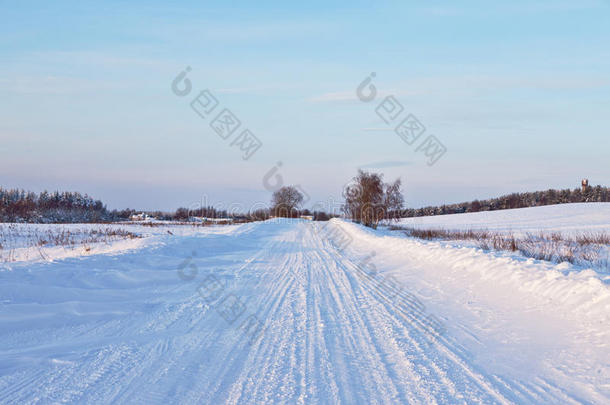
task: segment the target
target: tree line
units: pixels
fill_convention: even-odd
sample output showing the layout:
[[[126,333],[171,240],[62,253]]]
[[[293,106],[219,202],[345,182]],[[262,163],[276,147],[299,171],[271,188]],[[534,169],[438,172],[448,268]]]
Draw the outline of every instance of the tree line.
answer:
[[[517,193],[512,193],[496,198],[412,209],[405,209],[400,179],[390,183],[384,183],[382,174],[371,173],[360,170],[357,174],[343,190],[344,203],[342,209],[344,216],[356,222],[375,228],[380,221],[408,217],[429,216],[520,208],[568,203],[591,202],[610,202],[610,188],[599,186],[587,186],[583,188]],[[143,212],[131,209],[115,210],[109,211],[101,201],[77,192],[52,192],[44,191],[40,193],[29,192],[21,189],[4,189],[0,187],[0,222],[34,222],[43,223],[106,222],[128,220],[134,215]],[[222,218],[231,218],[236,220],[255,221],[265,220],[271,217],[282,217],[297,218],[301,216],[310,216],[317,221],[326,221],[339,215],[322,211],[311,211],[301,207],[304,197],[296,187],[285,186],[273,193],[270,207],[241,214],[231,213],[210,206],[196,209],[180,208],[173,212],[153,211],[145,212],[151,217],[162,220],[187,221],[193,217]]]
[[[0,222],[60,223],[73,223],[78,222],[85,223],[129,220],[132,216],[144,212],[133,209],[108,210],[102,201],[94,199],[86,194],[84,195],[78,192],[61,192],[57,191],[51,192],[45,191],[37,193],[20,189],[4,189],[0,187]],[[180,208],[173,212],[155,211],[145,213],[154,218],[161,220],[186,221],[190,218],[195,216],[211,218],[228,218],[229,215],[226,210],[219,210],[210,206],[196,209]]]
[[[173,221],[188,221],[194,217],[215,218],[229,218],[244,217],[239,214],[230,214],[225,210],[220,210],[208,205],[207,207],[192,209],[181,207],[172,212],[164,211],[145,211],[130,209],[114,210],[110,213],[118,220],[129,220],[133,216],[142,213],[146,214],[150,217],[160,220]]]
[[[580,188],[559,190],[551,189],[544,191],[517,193],[513,193],[491,199],[479,200],[439,206],[431,206],[415,209],[406,209],[401,211],[400,217],[414,217],[439,215],[511,209],[570,203],[593,202],[610,202],[610,188],[598,185],[594,187],[590,186],[585,187],[584,191]]]
[[[342,209],[345,216],[353,221],[375,229],[380,221],[408,217],[429,216],[520,208],[569,203],[594,202],[610,202],[610,188],[598,185],[593,187],[588,185],[581,188],[557,190],[551,189],[545,191],[514,193],[495,198],[437,206],[431,206],[415,209],[405,209],[400,178],[391,183],[383,183],[383,175],[359,170],[357,174],[343,190],[344,203]],[[272,197],[270,214],[274,216],[287,217],[296,217],[303,214],[299,207],[303,197],[295,187],[287,186],[275,192]],[[324,213],[315,213],[314,220],[328,220],[332,215]]]
[[[112,216],[100,200],[95,200],[87,195],[83,195],[77,192],[50,192],[44,191],[40,193],[28,192],[21,189],[6,189],[0,188],[0,220],[4,222],[58,222],[62,223],[79,222],[97,222],[111,220]]]

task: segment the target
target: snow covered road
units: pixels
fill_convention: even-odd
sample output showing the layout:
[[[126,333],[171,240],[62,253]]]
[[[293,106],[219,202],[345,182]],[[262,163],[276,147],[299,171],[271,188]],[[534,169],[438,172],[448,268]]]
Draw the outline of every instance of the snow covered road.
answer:
[[[205,229],[194,235],[164,235],[138,250],[66,259],[49,263],[22,263],[0,272],[0,403],[427,403],[602,403],[610,401],[610,294],[608,286],[589,274],[563,275],[559,266],[497,256],[471,248],[458,249],[377,233],[336,220],[325,223],[284,220]]]

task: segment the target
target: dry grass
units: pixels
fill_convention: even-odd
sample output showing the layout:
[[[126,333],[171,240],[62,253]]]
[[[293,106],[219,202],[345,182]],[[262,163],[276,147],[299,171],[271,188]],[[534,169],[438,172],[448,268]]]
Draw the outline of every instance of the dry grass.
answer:
[[[123,229],[111,227],[92,229],[70,229],[63,227],[44,229],[23,227],[16,224],[4,225],[0,224],[0,261],[11,262],[16,260],[16,250],[24,248],[34,248],[43,260],[48,259],[43,248],[52,247],[61,247],[74,249],[82,246],[86,252],[91,250],[91,244],[104,243],[108,244],[115,241],[123,239],[134,239],[142,237],[137,234]]]
[[[183,226],[202,227],[206,227],[216,225],[226,225],[253,222],[253,220],[242,219],[244,220],[223,221],[211,222],[213,221],[205,222],[198,222],[176,221],[154,222],[124,222],[118,224],[125,224],[136,225],[154,228],[164,226]]]
[[[419,229],[393,226],[389,229],[402,231],[411,237],[427,240],[467,240],[472,241],[479,247],[486,250],[496,250],[518,252],[527,257],[558,263],[565,262],[608,270],[610,266],[608,258],[608,252],[610,245],[610,234],[603,232],[585,232],[575,236],[567,236],[557,232],[533,234],[528,234],[523,237],[483,230],[469,230]]]
[[[104,243],[108,244],[117,240],[141,238],[139,234],[128,231],[120,227],[121,225],[130,226],[138,226],[154,228],[160,227],[185,226],[197,228],[218,225],[225,225],[243,223],[252,221],[245,219],[241,220],[208,222],[167,221],[159,222],[124,222],[99,224],[99,227],[78,228],[60,225],[49,227],[28,226],[23,224],[0,224],[0,262],[12,262],[17,260],[17,250],[30,248],[46,261],[45,249],[58,246],[72,249],[81,248],[86,252],[91,251],[93,244]],[[174,234],[168,228],[167,233]]]
[[[133,239],[141,237],[134,233],[121,229],[109,228],[99,229],[83,230],[79,232],[74,232],[66,229],[54,230],[49,229],[41,234],[33,235],[33,239],[36,246],[73,246],[77,244],[106,243],[118,239]]]

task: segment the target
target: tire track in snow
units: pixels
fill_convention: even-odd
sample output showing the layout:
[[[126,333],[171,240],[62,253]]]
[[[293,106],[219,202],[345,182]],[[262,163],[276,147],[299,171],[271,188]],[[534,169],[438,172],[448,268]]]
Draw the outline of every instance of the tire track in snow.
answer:
[[[487,375],[468,361],[471,356],[454,340],[449,336],[438,336],[433,339],[434,345],[425,344],[422,348],[421,333],[416,333],[410,343],[419,349],[417,355],[425,367],[420,373],[429,377],[426,368],[431,367],[442,377],[442,384],[437,384],[439,388],[448,387],[454,387],[454,392],[449,396],[444,395],[440,397],[444,402],[456,400],[456,394],[460,398],[465,399],[469,402],[484,400],[484,402],[510,403],[514,401],[522,403],[579,403],[583,400],[575,397],[559,387],[553,385],[541,378],[536,379],[540,382],[535,385],[538,395],[526,388],[524,382],[507,380],[495,375]],[[321,251],[330,252],[339,258],[334,261],[344,263],[342,270],[349,274],[353,281],[354,285],[371,292],[377,302],[382,303],[387,309],[387,315],[396,319],[405,326],[407,330],[417,329],[425,332],[426,328],[420,317],[391,301],[386,297],[396,293],[387,289],[387,285],[379,284],[371,280],[363,280],[356,275],[360,272],[357,264],[338,250],[331,240],[329,246]],[[428,388],[435,385],[427,381]],[[527,382],[530,387],[535,386],[531,382]],[[435,398],[438,398],[439,392],[435,392]]]
[[[427,325],[407,307],[397,306],[387,286],[358,277],[358,258],[338,250],[332,240],[320,233],[318,224],[309,222],[287,222],[278,224],[254,224],[223,236],[174,239],[165,247],[149,251],[147,257],[130,256],[130,260],[113,271],[126,275],[135,267],[146,270],[152,266],[156,283],[148,279],[127,284],[138,300],[145,301],[133,311],[116,311],[125,301],[109,305],[107,315],[87,323],[49,325],[43,330],[53,332],[48,340],[36,341],[35,331],[26,346],[18,345],[18,335],[4,334],[10,339],[0,351],[10,363],[0,376],[0,403],[77,402],[161,404],[169,402],[190,403],[487,403],[577,403],[586,401],[542,378],[526,382],[488,373],[472,362],[472,356],[449,334],[437,337],[431,342],[424,333]],[[265,334],[250,345],[239,329],[244,316],[229,325],[212,306],[207,306],[196,291],[200,278],[190,284],[175,279],[175,266],[199,244],[206,254],[196,259],[201,270],[214,271],[228,283],[225,294],[234,294],[245,302],[248,313],[256,314],[264,323]],[[45,271],[73,272],[79,278],[83,267],[98,257],[84,259],[65,268],[55,263]],[[172,271],[172,278],[164,277],[162,271]],[[223,263],[220,269],[210,267],[219,262]]]

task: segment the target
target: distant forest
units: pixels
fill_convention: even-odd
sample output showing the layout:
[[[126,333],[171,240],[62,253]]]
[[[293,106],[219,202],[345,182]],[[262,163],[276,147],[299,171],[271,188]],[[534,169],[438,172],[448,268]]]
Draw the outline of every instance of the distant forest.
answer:
[[[63,223],[77,223],[106,222],[127,220],[134,214],[142,212],[131,209],[109,211],[101,201],[76,192],[45,192],[39,193],[29,192],[19,189],[0,189],[0,222]],[[388,213],[388,218],[427,216],[508,209],[580,202],[610,202],[610,188],[599,186],[588,186],[583,190],[579,189],[552,190],[510,194],[496,198],[438,206],[433,206],[416,209],[407,209]],[[180,208],[172,213],[158,211],[147,213],[152,217],[163,220],[187,220],[192,216],[204,216],[210,218],[224,218],[228,216],[249,220],[263,220],[269,218],[269,209],[261,209],[243,215],[229,214],[223,210],[217,210],[211,206],[194,210]],[[319,212],[312,213],[306,210],[299,211],[299,215],[312,215],[315,220],[327,220],[335,215]]]
[[[417,209],[406,209],[401,212],[401,217],[410,217],[429,216],[462,213],[499,210],[540,206],[570,203],[593,202],[610,202],[610,189],[599,185],[594,187],[590,186],[585,187],[584,191],[580,188],[572,190],[569,189],[559,190],[550,189],[545,191],[518,193],[514,193],[491,199],[473,201],[447,205],[425,207]]]
[[[93,199],[87,195],[83,195],[77,192],[47,192],[37,193],[16,189],[9,190],[0,188],[0,220],[4,222],[26,222],[49,223],[94,222],[107,221],[113,219],[101,201]]]
[[[20,189],[6,189],[0,188],[0,222],[60,223],[83,223],[106,222],[128,220],[132,215],[142,212],[131,209],[115,210],[109,211],[101,200],[95,200],[89,196],[76,192],[50,192],[44,191],[40,193],[31,192]],[[213,218],[227,218],[227,211],[220,211],[211,207],[190,211],[185,208],[180,208],[172,213],[157,211],[147,213],[152,217],[163,220],[186,220],[191,216],[198,215]]]

